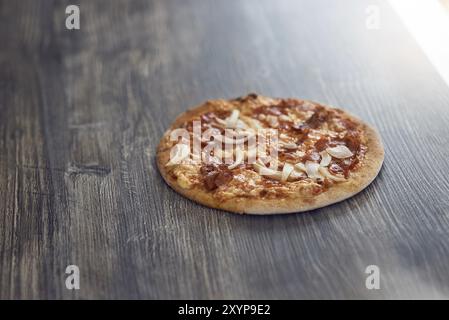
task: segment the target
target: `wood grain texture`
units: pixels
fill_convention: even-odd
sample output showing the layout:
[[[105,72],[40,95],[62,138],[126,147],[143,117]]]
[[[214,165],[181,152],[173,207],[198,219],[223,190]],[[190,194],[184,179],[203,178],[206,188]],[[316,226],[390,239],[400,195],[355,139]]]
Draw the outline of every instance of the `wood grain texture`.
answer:
[[[65,8],[69,1],[0,0],[0,299],[185,298],[275,298],[449,298],[449,161],[449,90],[387,4],[382,1],[238,1],[132,1],[80,0],[81,31],[65,30]],[[342,203],[308,213],[269,217],[241,216],[202,207],[179,196],[164,184],[156,169],[154,155],[159,138],[178,113],[207,99],[236,97],[250,92],[276,96],[292,96],[320,101],[342,107],[377,126],[383,138],[386,150],[385,165],[378,178],[362,193]],[[70,291],[65,288],[65,267],[71,263],[80,266],[81,290]],[[366,6],[375,3],[381,8],[381,29],[369,31],[365,26]],[[375,263],[381,270],[381,290],[366,290],[364,269]]]

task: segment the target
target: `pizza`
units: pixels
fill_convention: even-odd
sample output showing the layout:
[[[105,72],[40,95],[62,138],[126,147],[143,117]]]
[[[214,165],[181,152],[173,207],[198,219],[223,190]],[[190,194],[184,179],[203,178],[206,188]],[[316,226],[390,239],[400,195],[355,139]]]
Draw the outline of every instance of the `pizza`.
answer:
[[[203,205],[232,212],[252,214],[271,214],[301,212],[326,206],[351,197],[369,185],[377,175],[383,163],[384,152],[380,136],[373,127],[343,110],[307,100],[272,98],[254,94],[230,100],[211,100],[181,114],[163,136],[158,146],[156,159],[159,170],[166,183],[180,194]]]

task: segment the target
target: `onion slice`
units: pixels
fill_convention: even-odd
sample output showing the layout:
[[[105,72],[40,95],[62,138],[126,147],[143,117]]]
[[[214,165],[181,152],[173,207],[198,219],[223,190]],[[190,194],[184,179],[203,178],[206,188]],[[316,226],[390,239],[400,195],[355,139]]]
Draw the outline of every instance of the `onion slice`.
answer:
[[[236,109],[233,109],[231,115],[225,119],[215,118],[215,121],[226,128],[230,128],[237,129],[235,128],[245,129],[248,127],[245,122],[239,119],[240,111]]]
[[[283,142],[282,141],[281,146],[287,149],[297,149],[298,146],[294,143],[287,143]]]
[[[301,171],[306,172],[307,171],[305,165],[302,163],[300,162],[295,164],[295,168],[301,170]]]
[[[295,153],[298,157],[304,157],[305,156],[305,152],[297,150]]]
[[[294,181],[305,177],[305,174],[303,172],[299,172],[295,170],[293,170],[290,174],[288,178],[288,181]]]
[[[253,166],[260,175],[263,175],[277,180],[281,180],[281,172],[270,169],[263,166],[258,163],[254,163]]]
[[[353,156],[353,154],[346,146],[342,145],[338,145],[338,146],[330,148],[327,148],[326,150],[331,156],[336,158],[341,159],[347,158]]]
[[[283,182],[287,181],[288,178],[291,173],[294,169],[293,165],[289,164],[290,163],[285,163],[282,172],[281,177],[281,181]]]
[[[224,120],[219,118],[215,118],[215,121],[220,124],[224,126],[228,125],[226,124],[228,123]]]
[[[239,119],[238,119],[235,125],[235,128],[244,129],[248,128],[248,127],[245,122]]]
[[[322,176],[319,174],[318,170],[320,167],[321,166],[317,163],[311,161],[307,161],[305,164],[306,172],[309,178],[314,179],[322,179]]]
[[[331,157],[327,151],[322,151],[321,153],[320,151],[321,158],[320,165],[321,167],[325,167],[329,165],[331,161],[332,158]]]
[[[319,167],[319,169],[318,169],[321,174],[327,178],[328,178],[335,181],[341,182],[347,180],[344,177],[338,176],[331,174],[327,168],[325,167]]]
[[[237,124],[239,115],[240,114],[239,110],[235,109],[234,109],[231,114],[226,120],[226,123],[227,127],[231,128],[235,128]]]

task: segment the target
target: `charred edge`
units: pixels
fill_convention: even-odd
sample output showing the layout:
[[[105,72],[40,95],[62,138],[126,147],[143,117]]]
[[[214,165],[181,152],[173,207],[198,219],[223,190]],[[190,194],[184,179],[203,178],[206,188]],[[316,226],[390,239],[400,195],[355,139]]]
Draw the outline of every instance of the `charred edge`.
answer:
[[[242,96],[232,99],[235,101],[245,101],[249,99],[257,99],[258,97],[259,96],[255,93],[250,93],[246,96]]]

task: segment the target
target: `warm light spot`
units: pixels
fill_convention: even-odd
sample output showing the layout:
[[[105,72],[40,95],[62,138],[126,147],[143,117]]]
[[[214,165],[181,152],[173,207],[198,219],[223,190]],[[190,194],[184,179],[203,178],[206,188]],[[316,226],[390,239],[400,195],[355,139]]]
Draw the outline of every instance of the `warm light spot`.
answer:
[[[389,2],[396,11],[409,31],[411,33],[447,84],[449,85],[449,15],[447,11],[440,1],[436,0],[390,0]]]

